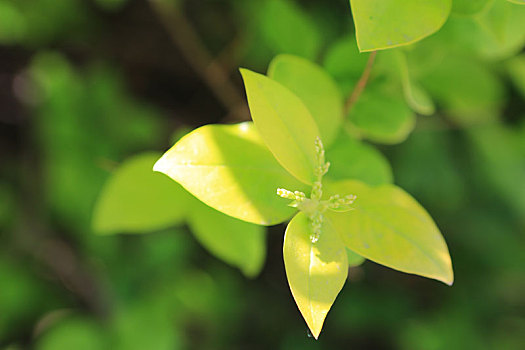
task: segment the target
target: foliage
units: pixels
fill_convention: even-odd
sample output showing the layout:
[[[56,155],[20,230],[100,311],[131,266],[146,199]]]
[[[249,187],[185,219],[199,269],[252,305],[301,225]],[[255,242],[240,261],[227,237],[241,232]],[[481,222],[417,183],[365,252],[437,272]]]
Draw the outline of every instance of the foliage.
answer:
[[[525,326],[523,311],[524,265],[523,257],[525,148],[524,2],[517,0],[361,1],[233,0],[215,1],[155,0],[0,0],[0,343],[1,349],[147,349],[334,349],[341,348],[370,349],[522,349]],[[448,248],[454,262],[454,288],[409,274],[417,274],[450,283],[452,279]],[[243,77],[253,122],[248,115],[242,88]]]

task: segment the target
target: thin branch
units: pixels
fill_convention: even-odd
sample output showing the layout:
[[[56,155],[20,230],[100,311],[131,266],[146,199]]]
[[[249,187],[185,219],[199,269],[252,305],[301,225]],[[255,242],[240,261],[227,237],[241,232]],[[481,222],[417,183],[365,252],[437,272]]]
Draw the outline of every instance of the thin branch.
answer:
[[[180,10],[164,1],[158,0],[150,0],[151,5],[170,36],[173,42],[179,49],[187,62],[206,84],[217,98],[229,112],[229,115],[235,115],[236,119],[243,120],[249,119],[248,111],[243,97],[239,92],[236,86],[230,81],[228,73],[222,67],[212,56],[208,51],[202,42],[191,24]]]
[[[369,80],[371,71],[378,51],[373,51],[370,55],[367,62],[366,66],[359,80],[348,98],[345,103],[344,110],[345,117],[359,98],[364,90]]]

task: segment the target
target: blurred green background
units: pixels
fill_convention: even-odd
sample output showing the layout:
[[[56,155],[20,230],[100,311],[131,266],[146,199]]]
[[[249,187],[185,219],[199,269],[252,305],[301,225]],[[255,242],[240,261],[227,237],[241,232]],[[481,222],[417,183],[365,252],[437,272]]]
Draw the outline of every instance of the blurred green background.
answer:
[[[455,0],[452,14],[442,30],[411,49],[408,62],[437,105],[435,115],[418,117],[416,127],[405,142],[380,148],[392,164],[394,181],[418,199],[431,214],[447,239],[455,271],[455,284],[451,287],[426,279],[393,271],[368,261],[350,271],[350,277],[329,314],[319,341],[313,341],[288,289],[282,258],[283,226],[268,228],[266,262],[260,275],[252,280],[207,252],[184,225],[144,235],[99,236],[90,229],[94,205],[108,177],[126,158],[145,151],[162,152],[190,128],[213,122],[235,122],[249,119],[238,66],[264,72],[273,55],[284,52],[302,56],[325,65],[347,94],[358,79],[366,61],[356,53],[352,19],[348,1],[134,0],[0,0],[0,349],[293,349],[525,349],[525,88],[525,12],[497,8],[480,17],[476,9]]]

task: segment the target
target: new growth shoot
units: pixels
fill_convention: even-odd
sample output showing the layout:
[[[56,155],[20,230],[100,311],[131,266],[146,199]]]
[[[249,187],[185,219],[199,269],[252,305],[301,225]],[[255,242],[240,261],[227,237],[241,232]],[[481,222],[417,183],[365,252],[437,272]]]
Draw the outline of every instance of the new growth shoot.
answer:
[[[356,200],[356,195],[350,195],[342,196],[337,194],[330,196],[328,200],[322,200],[323,191],[322,184],[323,176],[329,171],[330,163],[325,161],[325,151],[321,140],[318,137],[315,142],[316,154],[316,167],[314,171],[315,180],[312,186],[312,190],[309,199],[302,191],[291,191],[281,188],[277,188],[277,195],[283,198],[294,200],[288,205],[294,207],[303,212],[307,215],[310,221],[311,229],[311,234],[310,238],[313,243],[317,242],[321,233],[321,229],[324,218],[323,214],[327,209],[339,212],[347,211],[353,209],[349,206]]]

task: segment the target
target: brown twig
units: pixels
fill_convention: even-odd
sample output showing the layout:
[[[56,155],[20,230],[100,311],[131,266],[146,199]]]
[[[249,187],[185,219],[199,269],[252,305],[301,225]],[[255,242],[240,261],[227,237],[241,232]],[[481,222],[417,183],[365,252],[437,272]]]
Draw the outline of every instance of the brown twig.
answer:
[[[353,90],[346,101],[344,107],[344,115],[346,116],[359,98],[364,90],[369,80],[371,71],[378,51],[373,51],[370,55],[367,62],[366,66],[361,76]]]
[[[206,84],[217,98],[225,107],[229,111],[229,115],[235,115],[235,119],[244,120],[250,119],[243,96],[239,92],[236,86],[230,81],[228,73],[223,69],[219,62],[214,59],[205,47],[191,24],[180,10],[164,1],[156,0],[150,0],[151,5],[169,34],[173,42],[179,49],[187,62]]]

